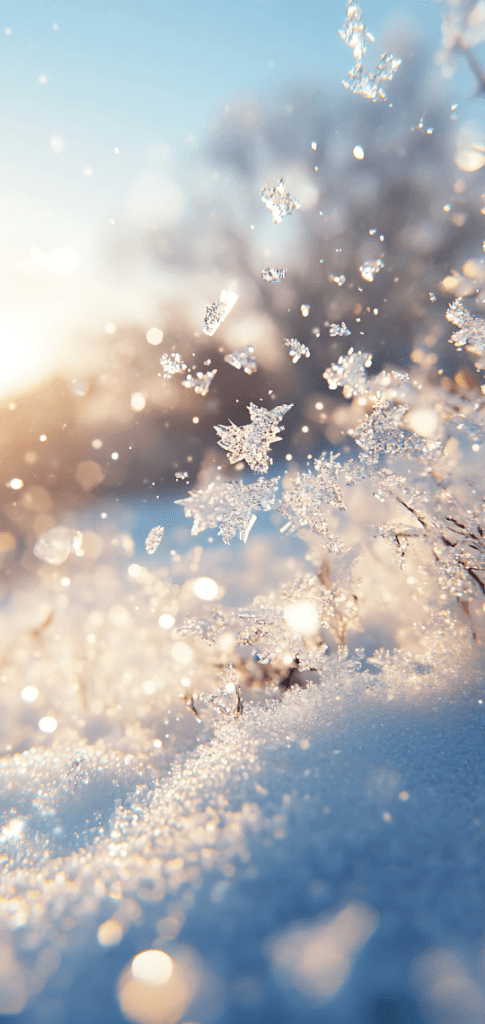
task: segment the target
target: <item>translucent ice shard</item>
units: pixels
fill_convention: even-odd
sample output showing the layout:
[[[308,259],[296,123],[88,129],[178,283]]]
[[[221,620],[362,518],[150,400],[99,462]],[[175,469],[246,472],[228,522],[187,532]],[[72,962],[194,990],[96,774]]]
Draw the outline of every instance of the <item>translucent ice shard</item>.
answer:
[[[145,549],[147,553],[152,554],[156,551],[164,535],[164,527],[159,525],[150,530],[145,542]]]
[[[309,358],[311,353],[307,346],[293,338],[294,339],[285,339],[285,346],[289,348],[289,354],[293,363],[297,363],[302,356]]]
[[[217,372],[217,368],[212,371],[207,371],[206,373],[198,372],[194,378],[190,373],[189,373],[184,381],[182,381],[182,385],[186,388],[193,388],[196,394],[203,396],[207,395],[211,384]]]
[[[262,271],[262,277],[264,281],[269,282],[278,282],[282,280],[286,277],[287,273],[286,269],[267,268]]]
[[[329,333],[331,337],[342,336],[349,336],[351,332],[348,329],[344,321],[339,324],[335,323],[331,323],[329,329]]]
[[[255,472],[266,473],[272,461],[268,456],[268,450],[272,443],[281,440],[278,432],[284,428],[279,425],[284,415],[291,409],[293,405],[282,405],[269,410],[251,403],[248,407],[251,423],[240,427],[231,422],[230,426],[220,425],[213,427],[220,438],[217,444],[226,450],[228,459],[231,464],[244,460]]]
[[[262,201],[272,213],[274,222],[280,223],[283,217],[291,214],[293,210],[297,210],[301,208],[301,203],[297,200],[292,198],[290,193],[285,193],[283,179],[281,178],[276,187],[271,189],[266,186],[262,188],[261,197]]]
[[[237,301],[239,296],[235,293],[224,290],[221,293],[220,299],[213,304],[206,307],[206,313],[204,318],[203,331],[206,335],[213,336],[216,330],[225,319],[234,306]]]
[[[244,369],[244,372],[250,375],[257,370],[257,363],[254,357],[254,349],[252,345],[248,345],[245,349],[240,350],[236,352],[227,354],[224,358],[225,361],[237,369]]]

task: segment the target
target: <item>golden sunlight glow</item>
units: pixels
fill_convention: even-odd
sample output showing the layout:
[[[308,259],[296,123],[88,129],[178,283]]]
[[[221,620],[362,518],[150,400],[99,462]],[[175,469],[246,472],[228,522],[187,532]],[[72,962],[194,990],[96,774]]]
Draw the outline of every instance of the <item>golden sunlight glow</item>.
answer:
[[[207,577],[200,577],[193,582],[192,587],[193,591],[198,598],[202,600],[212,600],[217,597],[219,588],[215,580]]]
[[[303,601],[287,605],[284,610],[284,618],[291,630],[298,634],[312,636],[318,631],[319,622],[318,611],[316,607],[312,602],[307,601]]]

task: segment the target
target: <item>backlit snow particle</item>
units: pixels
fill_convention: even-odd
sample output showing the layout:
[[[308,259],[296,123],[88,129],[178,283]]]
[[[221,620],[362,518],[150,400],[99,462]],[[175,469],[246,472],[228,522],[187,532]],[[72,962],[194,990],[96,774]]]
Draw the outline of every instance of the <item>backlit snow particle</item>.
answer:
[[[66,527],[53,527],[40,537],[34,546],[33,551],[34,555],[39,559],[51,565],[60,565],[67,560],[71,549],[72,539],[73,535],[71,530]]]
[[[164,535],[164,527],[159,525],[150,530],[145,542],[145,549],[147,553],[152,554],[156,551]]]
[[[218,584],[212,578],[204,577],[200,577],[193,582],[192,587],[194,594],[200,599],[210,601],[216,599],[219,589]]]
[[[246,348],[233,353],[226,354],[223,360],[237,369],[244,369],[244,372],[250,375],[257,370],[257,363],[254,357],[254,347],[250,344]]]
[[[367,31],[362,19],[362,12],[356,3],[351,2],[347,4],[345,23],[339,34],[343,41],[352,49],[354,58],[357,62],[349,73],[350,82],[343,80],[343,85],[356,94],[362,95],[375,101],[379,99],[386,100],[386,94],[382,88],[381,83],[392,79],[395,72],[402,62],[388,53],[384,53],[374,71],[369,73],[362,67],[362,61],[367,48],[366,39],[375,41],[371,33]]]
[[[55,732],[57,728],[58,724],[57,720],[51,716],[45,716],[40,719],[38,723],[38,727],[40,731],[46,734],[50,734]]]
[[[182,386],[186,388],[194,388],[195,393],[203,397],[207,394],[214,378],[218,371],[215,369],[206,373],[198,372],[194,378],[190,373],[189,373],[184,381],[182,381]]]
[[[262,271],[262,279],[266,282],[278,282],[282,280],[286,277],[287,273],[286,269],[267,268]]]
[[[293,363],[297,363],[302,356],[309,358],[311,353],[307,346],[300,342],[296,339],[292,338],[293,339],[285,339],[285,346],[289,348],[289,354]]]
[[[436,302],[436,296],[433,292],[429,292],[429,298],[432,303]]]
[[[165,353],[160,357],[160,363],[162,367],[164,378],[169,378],[176,374],[185,372],[187,369],[187,365],[182,361],[181,356],[178,352],[169,354]]]
[[[243,460],[256,472],[266,473],[273,460],[268,458],[268,451],[271,444],[280,440],[279,430],[285,428],[278,426],[283,416],[294,406],[290,405],[282,405],[269,410],[251,403],[248,407],[252,423],[239,427],[231,422],[230,426],[218,425],[213,428],[221,439],[217,442],[220,447],[226,449],[229,462],[233,464]]]
[[[351,332],[348,329],[344,321],[339,324],[335,323],[331,323],[329,329],[329,333],[331,337],[342,336],[349,336]]]
[[[172,628],[175,622],[175,619],[173,615],[169,613],[164,613],[159,616],[158,622],[160,627],[167,630]]]
[[[146,399],[145,395],[141,392],[134,392],[131,396],[130,403],[133,411],[141,411],[145,408],[146,404]]]
[[[291,214],[293,210],[297,210],[301,208],[301,203],[297,200],[292,198],[290,193],[285,193],[283,179],[280,179],[276,187],[271,189],[266,186],[262,188],[261,197],[262,201],[273,214],[273,222],[280,223],[283,217]]]
[[[306,318],[309,315],[311,306],[307,304],[302,304],[300,307],[300,311],[302,316]]]
[[[372,282],[375,276],[385,265],[381,259],[374,260],[367,260],[359,269],[361,276],[365,281]]]
[[[33,685],[28,685],[22,689],[21,694],[21,699],[28,703],[33,702],[37,699],[39,695],[39,691],[37,687]]]
[[[362,146],[358,145],[356,145],[353,149],[353,157],[360,161],[364,159],[364,150]]]
[[[345,275],[333,276],[335,275],[330,275],[329,279],[335,283],[340,287],[346,282],[346,278]]]
[[[213,336],[215,332],[228,315],[237,301],[239,296],[235,293],[224,290],[221,293],[220,299],[211,305],[206,306],[206,313],[204,318],[203,331],[207,336]]]
[[[365,368],[369,368],[372,363],[372,357],[369,353],[355,352],[351,347],[345,355],[340,356],[337,364],[333,364],[322,375],[328,382],[329,389],[334,390],[338,387],[343,387],[343,393],[346,398],[360,393],[365,389],[366,383]]]
[[[317,143],[316,142],[312,142],[311,145],[312,150],[316,151],[317,147]]]
[[[163,340],[164,335],[162,330],[158,328],[154,327],[149,329],[146,333],[146,339],[149,344],[153,346],[158,346]]]
[[[18,478],[13,478],[8,482],[7,486],[14,490],[20,490],[24,485],[24,483],[22,479]]]

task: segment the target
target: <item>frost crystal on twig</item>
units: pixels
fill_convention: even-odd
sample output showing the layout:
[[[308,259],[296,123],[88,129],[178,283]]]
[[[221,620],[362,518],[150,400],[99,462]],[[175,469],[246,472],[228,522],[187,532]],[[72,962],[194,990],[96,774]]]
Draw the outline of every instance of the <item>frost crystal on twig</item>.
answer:
[[[212,371],[208,371],[204,373],[198,371],[195,378],[189,373],[184,381],[182,381],[182,386],[189,389],[193,388],[196,394],[203,396],[207,395],[212,382],[217,372],[217,368]]]
[[[225,355],[224,360],[238,370],[242,369],[249,375],[257,371],[257,363],[254,357],[254,348],[251,344],[245,348],[236,352]]]
[[[255,511],[268,511],[274,507],[280,477],[267,480],[260,479],[253,484],[245,485],[241,481],[224,483],[220,482],[212,482],[205,491],[191,491],[188,498],[176,502],[184,507],[186,517],[193,517],[194,522],[191,532],[194,536],[203,530],[220,525],[219,534],[226,544],[239,532],[240,539],[246,542],[250,532],[256,520]]]
[[[359,269],[361,276],[365,281],[370,282],[374,281],[375,276],[385,265],[381,259],[374,260],[367,260]]]
[[[157,549],[164,535],[164,527],[159,525],[150,530],[145,542],[145,549],[148,554],[153,554]]]
[[[351,332],[348,329],[344,321],[339,324],[335,323],[331,323],[329,329],[329,333],[331,337],[342,336],[349,336]]]
[[[296,364],[302,356],[309,358],[311,354],[308,347],[296,339],[292,338],[293,339],[285,339],[285,346],[289,348],[289,354],[292,360],[292,362]]]
[[[338,362],[325,370],[322,376],[327,380],[329,388],[334,390],[338,387],[343,387],[343,396],[347,398],[361,393],[366,389],[367,381],[365,369],[370,367],[372,363],[372,357],[369,353],[355,352],[351,346],[346,355],[340,356]]]
[[[283,217],[291,214],[293,210],[299,210],[302,204],[297,200],[291,197],[290,193],[285,193],[283,179],[281,178],[276,187],[271,189],[266,186],[262,188],[261,197],[262,201],[265,205],[273,214],[273,222],[280,223]]]
[[[227,316],[234,306],[237,301],[239,296],[235,293],[224,290],[221,293],[220,299],[211,305],[206,306],[206,313],[204,318],[203,331],[206,335],[213,336],[217,329]]]
[[[182,361],[181,356],[178,352],[169,354],[163,353],[159,360],[162,367],[164,378],[169,378],[176,374],[185,372],[187,369],[187,365]]]
[[[446,319],[459,328],[448,340],[458,348],[466,346],[473,352],[478,354],[481,358],[474,363],[478,369],[485,369],[485,319],[474,317],[463,305],[462,298],[457,298],[450,304],[446,314]]]
[[[287,274],[287,270],[285,269],[267,268],[262,271],[262,279],[266,282],[278,282],[286,278]]]
[[[248,407],[251,423],[240,427],[231,422],[230,426],[218,425],[213,427],[220,438],[218,445],[226,450],[228,459],[231,464],[244,460],[255,472],[266,473],[273,460],[268,457],[268,450],[271,444],[282,439],[279,435],[279,431],[285,428],[278,426],[284,415],[294,406],[282,405],[269,410],[251,403]]]

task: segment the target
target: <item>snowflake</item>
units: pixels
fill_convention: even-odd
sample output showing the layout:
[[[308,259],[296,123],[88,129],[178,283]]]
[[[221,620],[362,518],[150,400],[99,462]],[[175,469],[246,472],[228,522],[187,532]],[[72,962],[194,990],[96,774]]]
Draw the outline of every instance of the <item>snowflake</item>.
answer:
[[[248,407],[251,423],[240,427],[236,426],[231,421],[231,426],[220,425],[213,427],[220,438],[218,445],[226,450],[228,459],[231,464],[244,460],[255,472],[266,473],[272,462],[268,457],[268,450],[271,444],[282,439],[279,435],[279,431],[285,428],[278,426],[283,416],[294,406],[290,405],[282,405],[269,410],[251,403]]]
[[[180,354],[178,352],[169,354],[165,353],[160,357],[160,363],[162,367],[164,378],[169,378],[176,374],[185,372],[187,369],[187,365],[182,360]]]
[[[191,491],[188,498],[176,502],[184,507],[186,517],[193,517],[194,521],[191,532],[194,536],[206,529],[219,525],[219,534],[226,544],[239,532],[240,539],[246,542],[250,532],[256,520],[255,511],[267,511],[274,507],[280,477],[276,477],[268,481],[261,479],[251,485],[244,485],[241,481],[224,483],[214,480],[205,491]]]
[[[287,275],[287,270],[285,269],[267,268],[262,271],[262,277],[265,282],[278,282],[284,279]]]
[[[293,210],[299,210],[302,204],[297,200],[292,198],[290,193],[285,193],[283,180],[281,178],[276,187],[272,189],[265,186],[262,190],[261,195],[262,201],[273,214],[273,221],[276,223],[281,223],[282,218],[291,214]]]
[[[329,280],[334,282],[335,283],[340,287],[341,287],[345,284],[346,280],[346,276],[342,274],[343,275],[334,276],[336,275],[330,275]]]
[[[304,318],[308,317],[310,312],[310,308],[311,308],[309,304],[301,304],[300,309],[301,314]]]
[[[283,500],[277,509],[289,521],[288,526],[282,528],[282,533],[289,527],[292,532],[304,526],[323,537],[325,546],[329,551],[340,552],[345,550],[344,545],[330,534],[327,521],[328,515],[324,505],[330,505],[339,509],[345,509],[341,491],[336,478],[342,469],[338,461],[338,457],[332,453],[327,461],[324,453],[314,464],[316,472],[298,473],[284,491]]]
[[[153,554],[157,549],[164,535],[164,527],[159,525],[150,530],[145,542],[145,549],[148,554]]]
[[[385,265],[381,259],[374,260],[369,260],[359,267],[360,274],[363,279],[368,282],[373,282],[375,276]]]
[[[485,319],[474,317],[463,305],[461,298],[457,298],[450,304],[446,314],[446,319],[458,327],[460,330],[451,335],[449,341],[459,348],[466,346],[472,351],[478,354],[481,358],[475,362],[475,366],[480,369],[485,369]]]
[[[220,299],[213,304],[206,307],[206,314],[204,318],[203,332],[207,335],[213,336],[220,324],[225,320],[237,301],[239,296],[235,293],[224,290],[221,293]]]
[[[285,339],[285,346],[289,348],[289,354],[292,360],[292,362],[296,364],[302,356],[309,358],[311,353],[307,346],[300,342],[296,339],[292,338],[293,339]]]
[[[389,53],[384,53],[373,72],[366,72],[359,61],[349,72],[350,82],[343,80],[343,85],[356,95],[361,95],[375,102],[379,99],[386,100],[386,93],[380,83],[392,80],[396,71],[402,63],[401,59],[395,58]]]
[[[182,386],[186,388],[193,388],[196,394],[203,396],[207,395],[211,384],[217,372],[217,368],[212,371],[208,371],[204,373],[198,371],[195,378],[189,373],[184,381],[182,381]]]
[[[254,357],[254,347],[249,344],[246,348],[233,353],[227,354],[224,358],[225,362],[231,365],[237,369],[244,369],[244,372],[250,375],[257,370],[257,363]]]
[[[366,28],[362,21],[362,12],[357,4],[351,2],[347,4],[346,17],[343,28],[339,30],[339,34],[343,41],[352,49],[355,61],[361,61],[367,49],[367,46],[365,41],[366,37],[374,42],[374,37],[366,31]]]
[[[333,364],[325,370],[322,376],[327,380],[330,389],[334,390],[338,387],[343,387],[343,395],[347,398],[364,392],[367,384],[365,369],[371,367],[372,357],[369,353],[355,352],[351,346],[346,355],[340,356],[337,364]]]
[[[351,332],[348,329],[344,321],[339,324],[335,323],[331,323],[329,329],[329,333],[331,337],[342,336],[349,336]]]

